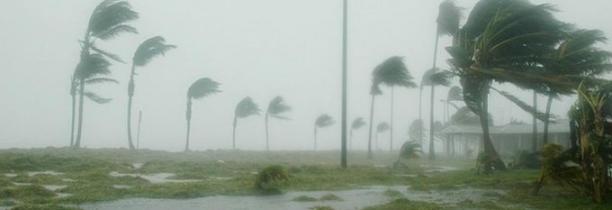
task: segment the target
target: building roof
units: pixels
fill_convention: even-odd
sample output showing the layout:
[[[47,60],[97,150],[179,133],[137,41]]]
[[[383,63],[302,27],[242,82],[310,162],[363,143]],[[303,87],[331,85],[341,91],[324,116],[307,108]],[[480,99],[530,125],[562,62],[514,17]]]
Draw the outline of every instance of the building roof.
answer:
[[[493,134],[532,134],[532,124],[507,124],[502,126],[494,126],[490,127],[490,133]],[[445,128],[440,132],[447,135],[452,134],[482,134],[482,130],[480,125],[452,125]],[[569,120],[558,120],[555,122],[550,122],[549,127],[549,133],[569,133]],[[544,123],[539,123],[537,124],[539,132],[543,131]]]

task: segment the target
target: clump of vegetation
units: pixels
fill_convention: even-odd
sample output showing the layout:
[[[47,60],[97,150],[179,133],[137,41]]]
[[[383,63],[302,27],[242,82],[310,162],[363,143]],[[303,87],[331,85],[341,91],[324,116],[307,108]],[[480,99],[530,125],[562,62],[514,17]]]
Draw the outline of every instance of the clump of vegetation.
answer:
[[[516,154],[513,161],[510,165],[511,168],[516,169],[536,169],[540,167],[540,161],[537,153],[530,152],[526,151],[523,150],[516,153]]]
[[[309,209],[314,210],[335,210],[331,207],[327,206],[314,206],[316,207],[312,207]]]
[[[425,202],[410,201],[410,200],[402,198],[403,199],[397,199],[390,202],[386,204],[365,208],[364,210],[406,210],[410,209],[429,210],[434,210],[443,209],[442,207],[437,204]]]
[[[38,205],[26,204],[24,205],[20,205],[10,209],[13,210],[81,210],[81,208],[75,207],[70,207],[54,204],[42,205]]]
[[[6,188],[0,191],[0,197],[5,198],[11,198],[20,201],[25,201],[35,203],[41,203],[47,201],[56,195],[54,193],[44,188],[44,187],[37,185],[27,185],[21,186],[16,187]]]
[[[423,153],[421,149],[421,145],[414,141],[410,142],[408,142],[404,143],[400,149],[400,151],[399,156],[397,160],[394,164],[394,168],[410,168],[405,162],[404,164],[404,160],[411,161],[419,159]]]
[[[313,202],[318,201],[318,199],[313,197],[302,195],[303,196],[299,196],[293,199],[292,200],[292,201],[301,202]]]
[[[268,194],[277,194],[281,192],[279,188],[283,183],[289,180],[289,176],[287,171],[284,166],[275,165],[271,166],[265,168],[259,172],[255,181],[255,188],[259,191]]]
[[[323,201],[343,201],[343,199],[334,194],[327,194],[325,195],[324,195],[318,200]]]

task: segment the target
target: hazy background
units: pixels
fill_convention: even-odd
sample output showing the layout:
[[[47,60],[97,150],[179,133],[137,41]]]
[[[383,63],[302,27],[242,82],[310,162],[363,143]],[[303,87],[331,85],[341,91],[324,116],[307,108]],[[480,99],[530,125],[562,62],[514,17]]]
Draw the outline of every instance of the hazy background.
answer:
[[[138,71],[134,111],[143,110],[141,147],[177,151],[184,148],[186,91],[190,84],[201,77],[209,77],[222,83],[222,93],[194,102],[192,126],[192,150],[231,148],[231,129],[234,107],[244,96],[251,96],[264,110],[273,96],[282,95],[293,108],[290,121],[271,120],[271,149],[312,149],[314,119],[321,113],[328,113],[337,120],[337,124],[319,132],[319,149],[338,149],[340,144],[339,133],[341,70],[341,0],[195,0],[165,1],[131,0],[134,9],[140,13],[141,18],[132,24],[141,32],[137,35],[127,35],[99,45],[120,55],[125,60],[130,60],[135,49],[142,41],[153,36],[161,35],[180,47]],[[0,15],[0,148],[23,147],[65,146],[69,143],[70,111],[69,81],[79,56],[78,39],[83,36],[90,13],[100,1],[88,0],[21,0],[3,2]],[[369,111],[369,90],[371,70],[389,56],[402,55],[417,83],[426,69],[431,68],[437,7],[441,0],[349,0],[349,121],[359,116],[367,118]],[[85,108],[83,145],[89,148],[112,147],[127,147],[126,128],[127,83],[130,65],[116,63],[112,67],[113,77],[120,81],[119,85],[105,85],[94,88],[103,96],[115,98],[110,104],[98,105],[87,100]],[[534,2],[556,4],[559,10],[558,17],[582,28],[603,30],[609,37],[612,33],[611,15],[612,1],[539,0]],[[396,89],[395,145],[405,140],[410,122],[418,117],[418,89]],[[240,149],[260,150],[265,148],[263,116],[238,121],[237,144]],[[490,110],[496,124],[504,124],[513,119],[531,122],[530,116],[497,95],[492,94]],[[375,122],[389,119],[389,95],[385,87],[385,95],[377,98]],[[564,117],[574,98],[565,98],[552,106],[553,113]],[[366,148],[367,128],[355,133],[354,148]],[[531,101],[531,93],[505,85],[500,87]],[[465,17],[477,0],[458,0],[458,4],[465,8]],[[442,105],[437,101],[435,107],[437,119],[442,119]],[[440,65],[446,67],[447,53],[441,49]],[[446,97],[447,88],[438,88],[437,96]],[[451,40],[446,36],[440,47],[447,46]],[[427,102],[423,104],[425,114],[431,106]],[[382,148],[387,148],[387,140],[381,142]],[[612,51],[612,45],[608,44],[604,48]],[[540,97],[542,107],[546,98]]]

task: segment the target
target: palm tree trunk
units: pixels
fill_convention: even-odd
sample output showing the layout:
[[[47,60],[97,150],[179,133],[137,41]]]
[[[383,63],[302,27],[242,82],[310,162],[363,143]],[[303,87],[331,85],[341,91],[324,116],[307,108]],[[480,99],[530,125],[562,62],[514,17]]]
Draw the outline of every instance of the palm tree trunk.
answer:
[[[342,51],[343,49],[342,64],[342,102],[341,109],[342,109],[341,118],[341,167],[346,169],[347,165],[347,105],[347,60],[348,62],[347,55],[347,34],[348,30],[347,26],[348,20],[348,1],[344,0],[343,3],[343,44]]]
[[[435,92],[435,85],[432,81],[431,85],[430,104],[431,105],[430,112],[430,127],[429,125],[430,130],[430,134],[429,138],[430,142],[429,153],[429,159],[431,160],[435,160],[434,138],[434,110],[433,112],[435,105],[434,106]],[[439,39],[439,29],[437,29],[436,34],[434,50],[433,61],[433,66],[432,70],[435,75],[437,64],[438,49]]]
[[[419,127],[419,141],[422,146],[423,144],[423,126],[422,109],[422,100],[423,86],[421,83],[419,91]]]
[[[372,151],[372,138],[373,124],[374,124],[373,120],[374,114],[375,96],[373,93],[371,96],[371,106],[369,123],[369,127],[368,144],[368,159],[372,159],[373,156]]]
[[[76,83],[74,79],[73,79],[72,83],[71,92],[71,99],[72,101],[71,106],[72,104],[71,111],[71,121],[70,140],[70,147],[73,147],[75,143],[74,140],[75,119],[76,115]]]
[[[533,152],[535,152],[537,151],[538,139],[538,135],[537,122],[537,118],[535,114],[533,115],[532,124],[533,122],[532,129],[532,148]],[[534,90],[533,92],[533,106],[536,111],[537,109],[537,94]]]
[[[136,149],[139,149],[140,147],[140,139],[141,129],[142,115],[142,111],[139,111],[138,123],[137,132],[137,137],[136,141],[137,141],[136,145]]]
[[[390,149],[389,151],[392,151],[393,149],[393,138],[394,112],[394,88],[392,85],[391,89],[391,93],[390,112]]]
[[[269,141],[269,124],[268,126],[269,120],[269,116],[266,112],[265,119],[265,127],[266,143],[266,151],[270,152]]]
[[[317,149],[317,128],[315,125],[314,132],[314,139],[313,150],[316,151]]]
[[[235,151],[236,149],[236,143],[235,138],[236,140],[236,134],[237,120],[237,116],[235,116],[234,119],[233,124],[233,128],[232,143],[233,146],[232,147]]]
[[[377,150],[381,149],[379,147],[378,140],[379,134],[380,133],[376,132],[375,137],[375,149]]]
[[[350,130],[349,137],[349,151],[352,151],[353,148],[352,147],[353,131],[352,127]]]
[[[82,131],[83,117],[84,97],[85,83],[85,79],[81,78],[79,82],[79,87],[80,85],[79,92],[79,101],[78,122],[76,139],[75,148],[80,148],[81,144]]]
[[[128,95],[127,116],[127,121],[128,141],[129,149],[132,150],[136,149],[135,148],[132,139],[131,119],[132,113],[131,115],[133,98],[135,88],[134,79],[135,69],[135,65],[132,65],[132,66],[129,83],[128,88]]]
[[[500,170],[504,170],[506,169],[505,165],[499,156],[492,142],[490,135],[489,127],[488,106],[488,86],[482,90],[482,94],[481,98],[482,102],[480,117],[481,126],[483,131],[483,138],[484,154],[486,158],[484,165],[486,171],[491,170],[492,168]]]
[[[550,115],[551,107],[553,102],[553,98],[552,94],[549,94],[547,103],[546,108],[546,114],[545,112],[546,118],[544,122],[543,139],[543,145],[549,144],[548,143],[548,135],[550,119]]]
[[[186,137],[185,152],[187,152],[189,151],[190,139],[190,134],[191,120],[192,106],[192,102],[190,97],[188,97],[187,100],[186,116],[187,126]]]

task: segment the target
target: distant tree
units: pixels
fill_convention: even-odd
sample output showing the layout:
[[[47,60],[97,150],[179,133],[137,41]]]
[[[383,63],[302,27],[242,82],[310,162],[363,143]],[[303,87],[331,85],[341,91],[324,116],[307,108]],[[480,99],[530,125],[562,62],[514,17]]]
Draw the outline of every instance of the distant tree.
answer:
[[[316,152],[317,148],[317,137],[318,129],[328,127],[334,124],[335,123],[332,117],[326,114],[322,114],[315,120],[314,129],[314,143],[313,147]]]
[[[145,66],[149,63],[156,57],[161,55],[165,55],[166,52],[172,49],[176,48],[176,46],[166,44],[164,38],[160,36],[156,36],[145,41],[139,46],[134,54],[132,61],[132,65],[129,82],[128,89],[127,119],[128,141],[129,148],[132,150],[135,148],[132,139],[131,119],[132,115],[132,105],[133,97],[135,89],[134,77],[136,74],[136,68]]]
[[[189,151],[190,139],[190,132],[192,113],[192,99],[200,99],[220,92],[219,87],[220,83],[208,78],[201,78],[192,84],[189,89],[187,95],[187,106],[186,113],[187,129],[186,140],[185,151]]]
[[[418,140],[422,139],[422,135],[421,137],[422,132],[424,129],[423,127],[424,125],[420,119],[416,119],[415,121],[414,119],[410,125],[408,133],[410,142],[411,141],[417,142],[421,142]]]
[[[233,123],[232,149],[236,149],[236,131],[238,119],[242,119],[251,116],[255,115],[259,115],[261,111],[257,104],[255,104],[251,97],[246,97],[238,103],[236,107],[235,112]]]
[[[422,86],[432,86],[432,91],[434,90],[433,86],[449,86],[451,82],[450,79],[453,75],[447,71],[443,71],[437,68],[426,71],[424,75],[421,82],[420,94],[422,94]],[[429,146],[429,159],[435,158],[435,150],[433,144],[434,139],[432,137],[435,131],[434,129],[430,129],[429,134],[430,138],[429,139],[430,148]],[[429,126],[430,128],[434,126],[433,123],[435,122],[433,116],[434,106],[433,101],[430,101],[430,122]],[[419,113],[420,119],[422,119],[422,115],[423,114]],[[419,112],[423,111],[421,108]],[[423,96],[418,96],[421,98]],[[421,137],[423,136],[421,132]]]
[[[457,6],[453,0],[446,0],[440,4],[438,13],[435,40],[433,60],[432,75],[435,75],[437,69],[438,50],[439,46],[439,40],[440,36],[448,35],[453,36],[457,34],[459,30],[459,25],[461,17],[461,9]],[[431,83],[430,100],[430,106],[432,107],[430,110],[430,128],[433,127],[434,119],[434,111],[433,111],[435,96],[435,89],[436,83]],[[433,145],[434,129],[430,129],[430,144],[429,159],[435,159],[435,154]]]
[[[277,96],[270,102],[266,111],[265,116],[266,141],[266,150],[268,151],[270,150],[269,143],[269,117],[275,118],[278,119],[286,120],[290,119],[282,115],[283,114],[291,110],[291,106],[287,105],[282,96]]]
[[[71,79],[72,114],[71,133],[71,141],[74,147],[79,148],[81,144],[81,138],[82,134],[84,97],[86,96],[95,101],[100,98],[91,94],[86,94],[85,87],[89,80],[99,76],[108,75],[108,68],[111,64],[105,59],[108,58],[119,62],[123,62],[118,56],[96,47],[96,40],[109,40],[118,36],[123,33],[135,33],[138,31],[133,27],[126,23],[138,18],[138,13],[132,10],[129,2],[118,0],[105,0],[95,8],[89,19],[87,28],[82,41],[81,39],[81,50],[79,62],[75,70]],[[77,101],[76,95],[79,94],[78,122],[76,134],[76,140],[74,140],[74,129],[76,117],[75,117]],[[95,54],[90,54],[92,50]]]
[[[351,125],[351,128],[349,138],[349,147],[352,151],[352,145],[353,133],[355,130],[359,130],[361,128],[366,125],[366,123],[362,117],[357,117],[359,118],[354,119]]]
[[[377,130],[375,138],[375,145],[377,149],[381,149],[379,147],[378,140],[378,136],[381,132],[382,133],[386,132],[390,130],[390,125],[386,122],[382,122],[377,125]]]

